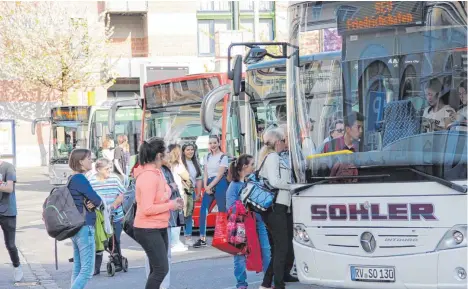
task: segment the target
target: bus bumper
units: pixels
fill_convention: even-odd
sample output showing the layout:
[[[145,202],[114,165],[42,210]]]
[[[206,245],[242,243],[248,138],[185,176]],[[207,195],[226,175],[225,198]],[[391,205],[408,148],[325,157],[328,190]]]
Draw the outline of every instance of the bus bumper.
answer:
[[[369,288],[400,289],[442,289],[467,288],[467,278],[465,272],[465,279],[458,278],[457,268],[463,268],[466,273],[467,267],[467,247],[428,253],[401,256],[368,258],[363,257],[339,254],[318,250],[298,243],[293,240],[298,277],[301,283],[336,288],[348,288],[365,289]],[[351,281],[351,265],[368,266],[389,266],[395,268],[395,278],[394,282],[373,282]]]

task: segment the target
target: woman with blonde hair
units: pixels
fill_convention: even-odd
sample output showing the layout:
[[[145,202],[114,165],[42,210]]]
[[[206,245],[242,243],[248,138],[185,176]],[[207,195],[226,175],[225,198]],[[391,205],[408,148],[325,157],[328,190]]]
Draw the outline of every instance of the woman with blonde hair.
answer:
[[[103,141],[102,146],[102,157],[107,159],[111,161],[112,162],[114,158],[114,151],[110,148],[112,148],[112,141],[109,139],[107,138]]]
[[[267,288],[271,288],[273,280],[275,289],[285,289],[285,281],[296,281],[296,279],[287,272],[288,260],[289,240],[287,232],[288,228],[287,215],[290,209],[291,201],[291,196],[287,186],[291,181],[291,175],[290,170],[281,159],[280,155],[286,148],[286,137],[284,132],[284,128],[274,128],[266,131],[263,136],[264,145],[260,151],[258,165],[263,168],[260,171],[260,176],[267,179],[272,187],[279,189],[275,202],[271,209],[262,214],[262,217],[267,226],[272,238],[272,259],[264,276],[261,289]]]
[[[171,171],[180,196],[184,199],[185,204],[185,187],[191,187],[192,185],[189,174],[182,162],[181,158],[182,152],[180,145],[176,144],[172,144],[168,146],[169,154],[168,161],[168,165]],[[181,227],[177,225],[176,221],[179,216],[179,212],[174,212],[173,222],[171,225],[171,246],[173,252],[186,251],[187,249],[184,245],[180,240],[179,235],[180,237]],[[183,220],[184,218],[182,213]]]

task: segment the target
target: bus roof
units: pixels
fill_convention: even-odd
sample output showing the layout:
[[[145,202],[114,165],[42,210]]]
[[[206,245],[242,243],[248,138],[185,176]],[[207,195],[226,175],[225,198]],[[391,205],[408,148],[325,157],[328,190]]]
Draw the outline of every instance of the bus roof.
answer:
[[[333,59],[337,59],[341,58],[341,51],[335,51],[331,52],[325,52],[314,54],[300,56],[300,61],[303,62],[308,62],[316,60]],[[284,59],[280,59],[269,61],[264,61],[248,66],[247,70],[254,70],[267,68],[285,66],[286,60],[286,59],[282,58]]]
[[[221,77],[223,81],[224,82],[227,78],[227,74],[225,73],[218,72],[216,73],[203,73],[187,75],[182,77],[171,78],[167,79],[150,82],[144,84],[144,88],[167,83],[171,83],[185,81],[215,77]]]

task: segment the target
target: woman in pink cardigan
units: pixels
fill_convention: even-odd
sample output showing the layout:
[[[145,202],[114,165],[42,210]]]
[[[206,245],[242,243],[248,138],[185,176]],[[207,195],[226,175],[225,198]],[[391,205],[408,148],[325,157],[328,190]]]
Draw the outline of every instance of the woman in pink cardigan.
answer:
[[[142,143],[139,150],[139,158],[140,166],[135,170],[136,184],[136,199],[137,207],[134,225],[134,229],[135,237],[146,253],[150,263],[150,272],[145,289],[159,288],[164,278],[168,271],[168,261],[167,257],[168,245],[168,239],[167,230],[170,213],[169,210],[179,210],[183,208],[183,200],[179,198],[175,200],[170,200],[171,191],[167,183],[161,170],[162,161],[166,150],[164,142],[161,138],[154,137]]]

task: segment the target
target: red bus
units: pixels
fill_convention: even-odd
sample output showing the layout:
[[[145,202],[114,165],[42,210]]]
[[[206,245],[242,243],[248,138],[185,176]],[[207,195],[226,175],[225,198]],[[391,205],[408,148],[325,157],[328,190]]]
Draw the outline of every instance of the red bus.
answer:
[[[226,135],[227,115],[229,108],[228,94],[214,108],[212,130],[208,132],[202,128],[200,117],[200,109],[205,96],[214,89],[227,83],[228,79],[226,73],[204,73],[146,83],[144,87],[142,106],[143,112],[141,131],[142,140],[155,136],[164,138],[167,144],[176,143],[182,145],[186,143],[195,143],[198,148],[198,155],[200,162],[208,152],[208,137],[212,134],[218,134],[221,138],[221,145],[224,152],[231,155],[227,150]],[[215,201],[210,208],[207,220],[207,228],[214,228],[217,209]],[[201,204],[201,194],[195,205],[193,220],[193,228],[199,228],[199,216]]]

